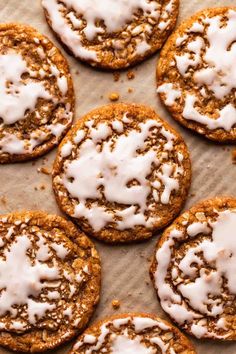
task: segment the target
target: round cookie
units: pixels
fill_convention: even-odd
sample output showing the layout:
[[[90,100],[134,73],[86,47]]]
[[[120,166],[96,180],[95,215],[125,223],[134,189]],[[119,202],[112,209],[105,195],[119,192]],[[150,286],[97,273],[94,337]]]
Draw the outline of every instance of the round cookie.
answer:
[[[114,70],[124,68],[139,62],[143,60],[161,48],[161,47],[174,27],[177,19],[179,7],[179,0],[112,0],[42,0],[42,5],[45,11],[46,18],[49,24],[57,36],[75,57],[90,64],[101,68]]]
[[[17,352],[40,352],[52,349],[69,340],[80,332],[84,328],[92,314],[99,298],[100,282],[100,262],[99,257],[93,245],[85,235],[79,231],[73,224],[58,216],[49,215],[40,211],[32,211],[3,215],[0,218],[0,345],[11,349]]]
[[[206,338],[222,340],[236,340],[236,309],[235,305],[236,285],[236,245],[235,241],[236,231],[236,199],[223,197],[204,201],[182,214],[164,233],[158,243],[155,253],[155,257],[150,270],[152,279],[163,309],[181,328],[198,338]]]
[[[236,8],[230,7],[204,9],[203,10],[181,24],[168,40],[163,49],[157,67],[157,78],[158,92],[162,101],[175,119],[184,126],[217,142],[236,142],[236,71],[235,67],[236,53]]]
[[[58,143],[68,130],[72,123],[74,108],[74,94],[72,81],[67,62],[58,49],[45,37],[29,26],[17,24],[0,24],[0,98],[1,102],[0,109],[0,163],[6,163],[27,160],[37,157],[44,154],[58,144]]]
[[[167,322],[153,315],[136,313],[130,313],[113,316],[95,324],[86,330],[78,339],[78,340],[70,352],[70,354],[110,353],[121,354],[137,353],[138,354],[154,354],[158,353],[167,354],[194,354],[196,353],[190,341],[176,328]]]
[[[191,177],[191,167],[188,150],[182,138],[166,122],[162,121],[152,109],[142,105],[122,103],[118,104],[112,104],[95,109],[80,119],[63,140],[59,147],[53,170],[53,186],[57,201],[62,210],[74,219],[85,232],[93,236],[110,243],[135,241],[149,238],[156,231],[167,225],[179,213],[188,193]]]

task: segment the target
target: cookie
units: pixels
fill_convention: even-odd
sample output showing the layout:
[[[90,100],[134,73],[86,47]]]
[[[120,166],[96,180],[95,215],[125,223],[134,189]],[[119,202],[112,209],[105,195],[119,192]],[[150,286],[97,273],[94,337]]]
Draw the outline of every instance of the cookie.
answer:
[[[121,103],[119,104],[112,104],[98,108],[89,113],[77,122],[60,144],[53,170],[53,186],[57,201],[61,209],[76,221],[83,230],[88,234],[110,243],[135,241],[150,238],[153,233],[168,224],[179,212],[186,198],[190,183],[191,175],[191,168],[188,150],[182,138],[166,122],[162,121],[152,109],[142,105]]]
[[[17,24],[0,24],[0,98],[1,102],[0,109],[0,163],[6,163],[27,160],[40,156],[53,148],[58,143],[68,130],[72,123],[74,108],[74,94],[72,81],[66,59],[62,55],[60,51],[45,37],[29,26]]]
[[[52,349],[78,335],[87,323],[99,298],[100,280],[100,263],[98,254],[89,239],[72,224],[61,217],[52,215],[39,211],[32,211],[3,215],[0,218],[0,345],[8,348],[17,352],[40,352]]]
[[[151,267],[151,276],[163,309],[181,328],[198,338],[206,338],[222,340],[236,340],[236,304],[235,300],[236,290],[236,245],[235,241],[236,231],[236,199],[223,197],[202,202],[180,216],[170,227],[166,229],[157,246],[153,263]]]
[[[235,79],[236,75],[235,63],[236,57],[236,8],[226,7],[222,8],[213,8],[204,10],[182,23],[175,33],[171,36],[162,50],[160,59],[157,66],[157,76],[158,92],[162,101],[175,119],[184,126],[212,140],[219,142],[236,142],[236,83]]]
[[[139,62],[143,60],[158,50],[163,44],[175,25],[178,14],[179,4],[179,0],[131,0],[127,1],[121,0],[51,0],[42,0],[42,5],[45,11],[46,18],[49,24],[57,36],[75,57],[90,64],[101,68],[114,70],[124,68]]]
[[[176,328],[167,322],[153,315],[136,313],[137,314],[129,314],[129,313],[111,317],[97,323],[86,330],[78,339],[78,340],[70,352],[70,354],[110,353],[119,354],[127,354],[131,353],[144,354],[154,354],[158,353],[167,354],[194,354],[196,353],[190,341]]]

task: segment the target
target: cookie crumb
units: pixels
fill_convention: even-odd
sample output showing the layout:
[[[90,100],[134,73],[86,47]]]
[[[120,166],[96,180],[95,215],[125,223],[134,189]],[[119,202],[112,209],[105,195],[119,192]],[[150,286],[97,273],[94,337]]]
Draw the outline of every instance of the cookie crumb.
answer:
[[[232,150],[232,163],[235,164],[236,164],[236,149]]]
[[[128,90],[128,93],[130,93],[134,92],[134,89],[132,88],[128,88],[127,92]]]
[[[46,188],[47,187],[43,184],[41,185],[40,186],[40,190],[45,190]]]
[[[36,170],[40,173],[42,173],[46,175],[50,175],[51,174],[51,170],[50,172],[49,168],[45,167],[41,167]]]
[[[44,157],[42,163],[44,166],[48,160],[48,158],[46,157]]]
[[[112,302],[112,307],[115,309],[119,309],[120,307],[120,301],[116,299],[115,298]]]
[[[113,74],[113,78],[115,82],[119,81],[120,77],[120,73],[118,72],[114,72]]]
[[[4,196],[3,195],[0,199],[2,205],[3,204],[5,207],[7,204],[7,198]]]
[[[132,71],[128,71],[127,76],[128,80],[131,80],[135,78],[135,73]]]
[[[120,97],[120,95],[116,92],[112,92],[114,93],[110,93],[109,96],[108,95],[110,101],[118,101]]]

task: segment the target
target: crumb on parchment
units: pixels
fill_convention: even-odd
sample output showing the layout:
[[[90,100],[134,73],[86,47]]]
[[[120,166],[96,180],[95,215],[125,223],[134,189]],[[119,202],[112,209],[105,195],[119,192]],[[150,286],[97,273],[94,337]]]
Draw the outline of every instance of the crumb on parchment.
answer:
[[[115,298],[112,302],[112,307],[115,309],[119,309],[120,307],[120,301],[116,299]]]
[[[6,206],[7,204],[7,200],[6,196],[2,196],[0,199],[2,205]]]
[[[42,173],[46,175],[50,175],[51,173],[50,169],[47,167],[41,167],[36,170],[40,173]]]
[[[114,82],[115,82],[119,81],[120,77],[120,73],[118,72],[114,72],[113,75]]]
[[[128,71],[127,76],[128,80],[131,80],[135,78],[135,73],[132,71]]]
[[[108,97],[110,101],[118,101],[120,97],[119,93],[115,92],[111,92],[113,93],[110,93]]]

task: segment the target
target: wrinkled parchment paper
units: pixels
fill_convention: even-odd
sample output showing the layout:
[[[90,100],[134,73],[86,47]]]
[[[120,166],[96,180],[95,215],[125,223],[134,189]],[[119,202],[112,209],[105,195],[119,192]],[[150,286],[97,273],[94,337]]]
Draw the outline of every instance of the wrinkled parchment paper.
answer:
[[[114,82],[112,73],[101,72],[82,64],[68,55],[63,50],[69,61],[74,82],[77,101],[76,108],[76,120],[80,118],[83,114],[96,107],[109,102],[108,95],[112,92],[119,92],[121,101],[136,102],[150,105],[179,131],[185,139],[190,150],[193,168],[193,178],[191,191],[185,208],[188,208],[201,199],[224,194],[236,195],[235,187],[236,165],[232,165],[231,154],[232,146],[217,145],[191,133],[173,121],[169,115],[161,105],[155,93],[155,67],[159,55],[156,55],[142,64],[134,68],[135,76],[134,80],[127,80],[127,71],[121,73],[120,81]],[[125,246],[109,246],[94,240],[102,260],[102,282],[101,301],[91,321],[97,320],[114,313],[133,311],[152,312],[162,317],[166,317],[161,309],[150,281],[148,272],[151,258],[158,235],[147,242]],[[47,161],[40,157],[33,165],[32,162],[0,166],[0,213],[4,213],[24,209],[41,209],[51,213],[60,213],[55,201],[51,185],[51,176],[39,173],[38,168],[45,166],[50,169],[55,156],[56,149],[46,156]],[[0,0],[0,22],[19,22],[31,25],[50,38],[56,45],[60,46],[48,27],[41,7],[40,0]],[[236,0],[180,0],[181,5],[180,10],[179,22],[198,10],[208,7],[232,5],[236,5]],[[236,343],[225,344],[208,341],[193,340],[199,354],[236,354]],[[67,353],[72,343],[52,352],[56,354]],[[113,310],[111,303],[113,299],[118,299],[121,303],[120,310]],[[11,352],[0,348],[0,354]],[[133,92],[128,92],[129,88],[133,88]]]

